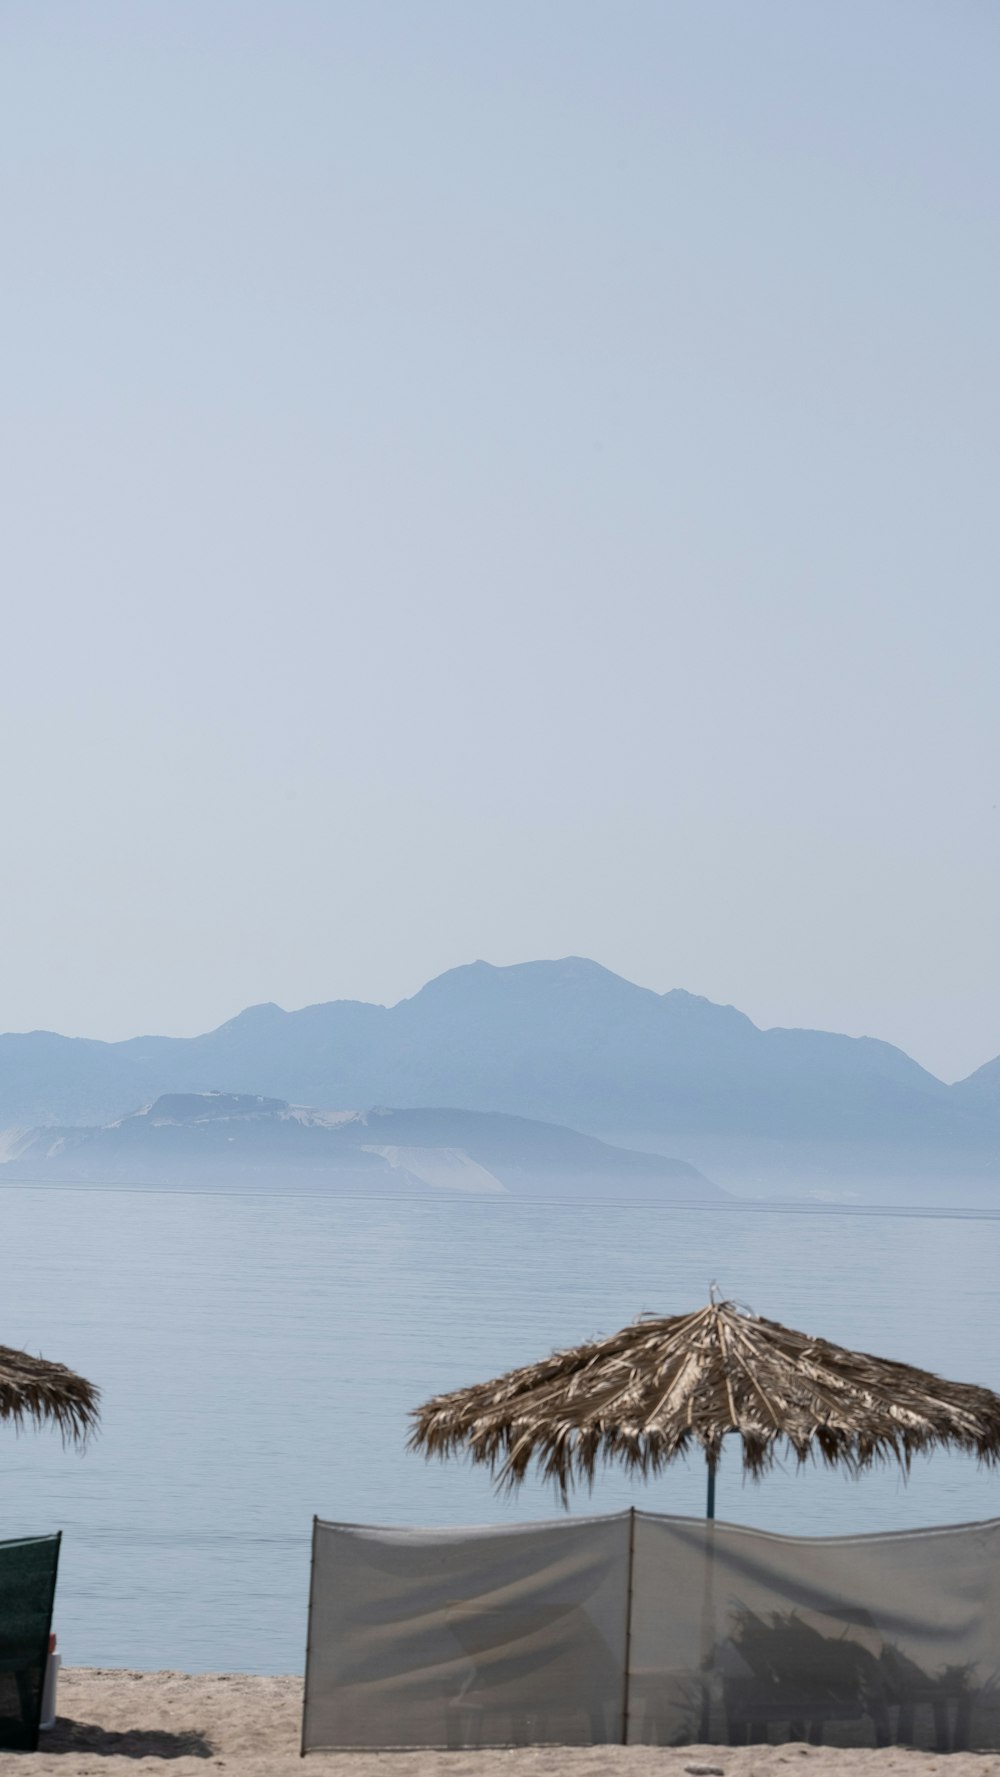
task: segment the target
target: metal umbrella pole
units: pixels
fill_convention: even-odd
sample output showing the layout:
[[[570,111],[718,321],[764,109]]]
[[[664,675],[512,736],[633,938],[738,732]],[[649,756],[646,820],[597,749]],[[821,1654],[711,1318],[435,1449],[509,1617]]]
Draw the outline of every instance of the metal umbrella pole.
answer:
[[[699,1738],[702,1744],[709,1743],[711,1727],[711,1681],[714,1670],[715,1626],[714,1574],[715,1560],[715,1498],[717,1458],[709,1457],[707,1463],[708,1472],[707,1483],[704,1579],[702,1610],[702,1637],[701,1658],[702,1676]]]

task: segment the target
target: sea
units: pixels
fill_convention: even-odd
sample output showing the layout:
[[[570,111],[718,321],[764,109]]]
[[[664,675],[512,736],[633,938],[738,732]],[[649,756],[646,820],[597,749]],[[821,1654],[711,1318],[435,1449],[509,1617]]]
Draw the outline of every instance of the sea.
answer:
[[[0,1341],[69,1364],[101,1387],[102,1426],[83,1451],[63,1446],[57,1431],[0,1429],[2,1536],[64,1533],[54,1625],[64,1662],[109,1667],[291,1674],[303,1670],[312,1518],[394,1525],[466,1525],[559,1518],[563,1509],[549,1487],[531,1482],[515,1497],[498,1497],[486,1471],[407,1452],[408,1415],[423,1399],[618,1328],[644,1311],[670,1313],[702,1306],[712,1285],[759,1313],[851,1346],[925,1366],[950,1377],[1000,1387],[1000,1215],[922,1211],[697,1206],[475,1198],[348,1198],[301,1191],[171,1191],[7,1186],[0,1190],[4,1264]],[[1000,1475],[959,1456],[918,1460],[907,1482],[889,1468],[862,1478],[788,1464],[758,1483],[743,1482],[736,1450],[721,1462],[716,1503],[719,1518],[801,1536],[873,1531],[1000,1517]],[[573,1512],[612,1512],[628,1506],[686,1515],[704,1512],[705,1468],[694,1459],[643,1485],[610,1470],[571,1502]]]

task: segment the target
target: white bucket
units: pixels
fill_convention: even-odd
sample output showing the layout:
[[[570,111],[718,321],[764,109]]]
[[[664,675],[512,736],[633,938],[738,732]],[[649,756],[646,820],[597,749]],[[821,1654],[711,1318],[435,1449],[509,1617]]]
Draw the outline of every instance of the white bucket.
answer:
[[[55,1725],[57,1709],[57,1692],[58,1676],[61,1665],[61,1656],[54,1651],[48,1654],[43,1683],[41,1709],[40,1730],[51,1730]]]

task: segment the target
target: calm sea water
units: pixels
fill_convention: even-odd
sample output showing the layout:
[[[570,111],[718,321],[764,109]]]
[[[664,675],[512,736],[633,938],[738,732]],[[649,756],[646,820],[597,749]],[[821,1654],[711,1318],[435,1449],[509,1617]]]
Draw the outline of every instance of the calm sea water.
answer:
[[[74,1664],[279,1672],[302,1670],[311,1516],[402,1524],[473,1523],[559,1515],[552,1493],[534,1485],[514,1501],[496,1499],[487,1476],[460,1464],[431,1465],[405,1452],[408,1411],[430,1393],[487,1377],[558,1346],[615,1329],[643,1309],[670,1312],[702,1304],[711,1281],[763,1313],[852,1345],[915,1362],[954,1377],[1000,1386],[1000,1219],[883,1214],[767,1212],[473,1200],[340,1201],[313,1195],[221,1195],[6,1187],[0,1194],[6,1262],[0,1340],[65,1361],[103,1387],[103,1430],[83,1455],[62,1448],[57,1434],[0,1430],[4,1535],[65,1531],[56,1620],[63,1657]],[[963,1459],[934,1457],[917,1465],[908,1486],[888,1472],[858,1482],[821,1472],[780,1472],[759,1485],[743,1485],[736,1459],[722,1466],[719,1517],[802,1534],[903,1527],[1000,1515],[1000,1480]],[[608,1512],[632,1503],[681,1514],[704,1510],[704,1471],[694,1462],[643,1488],[610,1473],[578,1507]]]

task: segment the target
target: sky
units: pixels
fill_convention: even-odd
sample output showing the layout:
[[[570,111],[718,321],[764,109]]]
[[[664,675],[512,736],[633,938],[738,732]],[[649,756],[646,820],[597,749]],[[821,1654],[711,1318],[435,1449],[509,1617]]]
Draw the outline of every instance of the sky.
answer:
[[[800,0],[420,0],[6,0],[0,12],[3,694],[0,704],[0,1027],[108,1037],[208,1029],[254,1001],[399,1000],[451,965],[581,953],[660,991],[679,986],[740,1007],[760,1024],[809,1025],[889,1038],[949,1080],[1000,1053],[999,181],[998,10],[989,0],[848,0],[804,7]]]

